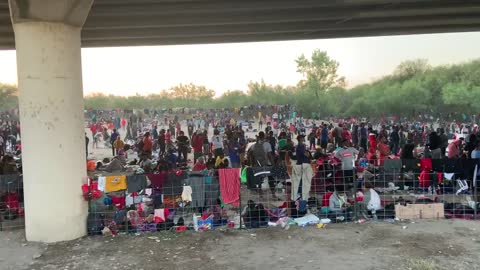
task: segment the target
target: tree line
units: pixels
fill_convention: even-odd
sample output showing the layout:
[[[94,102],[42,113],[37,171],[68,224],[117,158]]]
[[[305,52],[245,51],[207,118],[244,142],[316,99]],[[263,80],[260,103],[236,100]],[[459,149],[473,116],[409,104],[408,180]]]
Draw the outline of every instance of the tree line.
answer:
[[[85,109],[107,109],[180,108],[184,107],[197,108],[230,108],[246,106],[253,104],[273,105],[278,104],[293,104],[305,115],[325,116],[329,115],[346,116],[381,116],[386,115],[409,116],[425,113],[448,113],[452,112],[475,113],[480,109],[480,103],[476,101],[480,94],[480,60],[475,60],[465,63],[433,67],[424,59],[409,60],[399,64],[393,73],[368,84],[363,84],[347,90],[345,79],[338,74],[339,63],[320,50],[315,50],[309,58],[303,55],[296,59],[297,70],[303,77],[295,86],[270,85],[264,81],[248,83],[248,91],[230,90],[215,98],[215,90],[193,84],[181,84],[156,94],[144,95],[138,94],[126,97],[97,93],[85,96]],[[10,85],[0,84],[0,108],[7,109],[15,108],[18,104],[16,87]]]

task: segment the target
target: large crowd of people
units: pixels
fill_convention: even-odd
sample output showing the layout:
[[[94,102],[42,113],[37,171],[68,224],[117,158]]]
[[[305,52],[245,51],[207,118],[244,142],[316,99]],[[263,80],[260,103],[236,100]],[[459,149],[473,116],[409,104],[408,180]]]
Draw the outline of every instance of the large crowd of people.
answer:
[[[330,116],[322,118],[316,117],[304,117],[295,107],[287,105],[263,106],[253,105],[248,107],[227,109],[189,109],[185,108],[157,110],[89,110],[85,112],[86,124],[86,144],[87,166],[92,175],[107,173],[145,175],[155,179],[163,172],[181,171],[190,173],[205,172],[204,177],[210,176],[225,179],[225,169],[237,169],[241,182],[256,200],[266,199],[272,202],[284,202],[285,215],[298,218],[306,215],[305,207],[318,206],[324,214],[351,218],[352,205],[356,205],[356,217],[360,216],[365,219],[376,217],[375,213],[386,208],[385,202],[380,200],[379,192],[399,190],[399,178],[403,189],[423,194],[436,195],[446,193],[446,182],[440,183],[433,174],[448,175],[447,164],[452,161],[472,160],[480,158],[480,141],[475,116],[465,118],[460,122],[449,116],[420,115],[414,118],[396,117],[373,119],[359,117],[341,118]],[[0,146],[1,150],[0,174],[10,174],[21,170],[21,157],[20,128],[14,114],[1,114]],[[263,204],[250,200],[241,214],[246,227],[256,227],[261,222],[253,217],[263,210]],[[462,174],[450,187],[453,194],[472,193],[474,176]],[[216,210],[222,209],[224,201],[217,197],[205,208],[216,215]],[[192,191],[184,185],[183,190]],[[233,192],[242,192],[235,188]],[[412,171],[418,175],[411,176]]]

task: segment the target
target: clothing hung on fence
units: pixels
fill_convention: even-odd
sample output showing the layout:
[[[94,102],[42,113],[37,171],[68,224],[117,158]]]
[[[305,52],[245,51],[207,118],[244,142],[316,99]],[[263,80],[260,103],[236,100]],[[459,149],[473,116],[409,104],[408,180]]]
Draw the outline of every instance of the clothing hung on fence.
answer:
[[[187,180],[187,173],[182,171],[178,171],[180,172],[172,172],[168,173],[162,190],[164,195],[181,195],[183,191],[183,185],[186,178]]]
[[[302,199],[308,200],[311,187],[311,183],[313,175],[313,170],[310,164],[305,163],[300,165],[293,165],[291,178],[292,186],[291,199],[296,201],[296,198],[300,184],[300,181],[302,181]]]
[[[113,192],[127,189],[126,176],[124,175],[120,176],[106,176],[105,192]]]
[[[148,174],[147,176],[151,183],[151,187],[153,188],[161,191],[167,179],[167,173],[165,172],[161,172],[158,174]]]
[[[147,188],[147,180],[145,175],[131,175],[127,176],[127,189],[128,193],[138,192]]]
[[[231,168],[229,169],[220,169],[219,172],[220,188],[221,194],[223,201],[223,203],[227,204],[231,204],[234,206],[238,207],[240,203],[240,173],[239,169],[235,168]]]
[[[185,202],[191,202],[192,200],[192,187],[190,186],[185,186],[187,185],[183,186],[182,196],[182,200]]]
[[[102,176],[99,176],[97,180],[98,186],[98,190],[104,192],[105,192],[106,182],[106,177]]]
[[[204,207],[205,205],[205,180],[204,173],[202,172],[190,172],[188,175],[188,179],[185,180],[186,184],[192,187],[192,202],[191,206],[194,207]]]

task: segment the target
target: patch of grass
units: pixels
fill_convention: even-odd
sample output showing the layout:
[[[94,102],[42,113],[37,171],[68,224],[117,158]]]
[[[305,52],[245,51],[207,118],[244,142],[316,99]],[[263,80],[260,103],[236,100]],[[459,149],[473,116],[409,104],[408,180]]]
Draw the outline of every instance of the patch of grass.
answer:
[[[414,260],[410,260],[407,269],[410,270],[439,270],[434,261],[430,260],[422,259],[412,259]]]

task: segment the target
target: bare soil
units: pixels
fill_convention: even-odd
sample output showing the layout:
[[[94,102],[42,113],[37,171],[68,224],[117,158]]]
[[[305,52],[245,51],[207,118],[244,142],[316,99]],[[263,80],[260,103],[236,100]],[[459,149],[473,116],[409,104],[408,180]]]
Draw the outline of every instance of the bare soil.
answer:
[[[399,223],[329,224],[324,230],[313,227],[301,228],[293,227],[288,230],[277,228],[258,229],[253,231],[241,230],[218,230],[201,233],[191,232],[177,233],[169,232],[140,235],[122,235],[114,237],[87,237],[74,241],[47,245],[24,242],[23,231],[0,232],[0,269],[135,269],[139,270],[158,269],[334,269],[342,270],[351,269],[359,270],[378,269],[404,269],[421,270],[419,262],[428,262],[429,269],[450,269],[467,270],[480,269],[480,223],[454,220]]]

